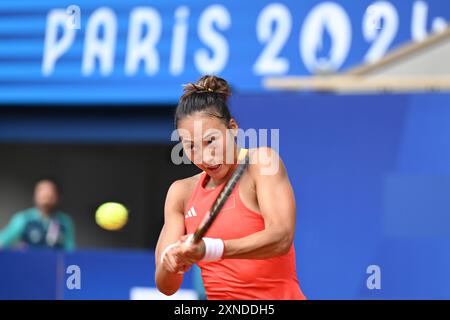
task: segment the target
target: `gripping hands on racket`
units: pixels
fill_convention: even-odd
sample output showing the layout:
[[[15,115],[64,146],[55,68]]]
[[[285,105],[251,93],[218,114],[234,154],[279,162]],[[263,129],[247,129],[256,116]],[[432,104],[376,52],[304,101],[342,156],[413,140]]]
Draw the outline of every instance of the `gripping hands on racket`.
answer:
[[[161,255],[161,263],[166,270],[173,273],[177,273],[181,274],[190,269],[193,264],[203,259],[206,250],[204,241],[199,241],[198,243],[194,244],[192,240],[192,235],[184,235],[176,242],[166,247],[166,248]]]

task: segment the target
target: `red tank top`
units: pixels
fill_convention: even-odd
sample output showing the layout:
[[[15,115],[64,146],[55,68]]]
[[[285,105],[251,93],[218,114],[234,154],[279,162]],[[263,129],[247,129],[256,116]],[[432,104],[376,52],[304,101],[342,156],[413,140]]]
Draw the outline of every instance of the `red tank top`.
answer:
[[[203,282],[208,299],[259,300],[290,300],[305,299],[298,282],[295,261],[295,250],[293,244],[288,253],[282,256],[259,260],[251,259],[224,259],[212,262],[197,262],[201,269]],[[260,214],[247,208],[243,203],[239,195],[239,181],[221,211],[205,236],[213,238],[228,239],[239,239],[264,229],[264,220]],[[223,184],[213,189],[205,189],[207,175],[204,171],[197,183],[185,210],[185,226],[188,234],[193,233],[219,194],[223,186]]]

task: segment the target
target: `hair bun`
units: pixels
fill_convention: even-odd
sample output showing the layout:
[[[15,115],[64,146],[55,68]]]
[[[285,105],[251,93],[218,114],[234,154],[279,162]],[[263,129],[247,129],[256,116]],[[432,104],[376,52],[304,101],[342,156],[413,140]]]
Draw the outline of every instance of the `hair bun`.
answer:
[[[193,93],[216,93],[222,95],[223,99],[226,101],[231,94],[231,90],[226,80],[222,78],[216,76],[210,75],[205,75],[200,78],[195,84],[191,83],[187,84],[184,88],[184,97],[189,95]]]

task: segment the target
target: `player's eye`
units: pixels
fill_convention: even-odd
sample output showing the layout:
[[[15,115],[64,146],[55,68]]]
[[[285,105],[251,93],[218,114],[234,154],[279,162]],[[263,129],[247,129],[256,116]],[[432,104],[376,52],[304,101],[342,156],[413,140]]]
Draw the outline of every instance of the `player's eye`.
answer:
[[[207,141],[208,144],[210,144],[216,141],[216,139],[213,135],[213,137],[210,137]]]
[[[194,144],[189,142],[186,142],[183,144],[185,149],[188,150],[192,150],[194,146]]]

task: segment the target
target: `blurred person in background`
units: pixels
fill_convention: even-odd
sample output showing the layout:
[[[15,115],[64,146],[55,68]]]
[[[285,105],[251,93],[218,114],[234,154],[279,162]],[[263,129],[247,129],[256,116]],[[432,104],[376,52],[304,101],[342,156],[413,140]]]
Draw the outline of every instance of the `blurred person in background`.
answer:
[[[44,179],[37,182],[34,189],[34,201],[35,207],[30,208],[14,214],[7,226],[0,231],[0,248],[20,247],[41,248],[53,248],[58,249],[73,250],[75,246],[75,240],[73,223],[71,218],[66,214],[57,209],[59,198],[59,189],[55,181],[48,179]]]

